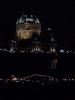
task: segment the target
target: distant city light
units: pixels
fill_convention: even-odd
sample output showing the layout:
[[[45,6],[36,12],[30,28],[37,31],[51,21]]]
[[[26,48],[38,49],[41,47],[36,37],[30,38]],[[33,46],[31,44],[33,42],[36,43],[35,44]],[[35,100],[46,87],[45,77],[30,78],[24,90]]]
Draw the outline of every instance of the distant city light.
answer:
[[[53,49],[53,53],[54,52],[57,50]]]
[[[17,79],[15,76],[13,79],[12,77],[12,81],[16,81]]]
[[[61,48],[60,53],[64,53],[64,50],[62,49]]]
[[[49,28],[48,27],[48,31],[51,31],[53,29]]]
[[[69,53],[69,51],[66,52]]]

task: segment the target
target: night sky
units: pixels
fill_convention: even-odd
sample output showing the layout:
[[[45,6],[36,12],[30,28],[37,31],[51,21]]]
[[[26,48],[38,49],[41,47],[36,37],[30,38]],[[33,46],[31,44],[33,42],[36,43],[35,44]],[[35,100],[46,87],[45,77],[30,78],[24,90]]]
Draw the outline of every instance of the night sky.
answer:
[[[16,18],[22,14],[22,12],[31,13],[37,15],[40,19],[44,27],[52,27],[54,32],[55,32],[57,40],[57,41],[60,45],[62,47],[70,48],[74,48],[75,50],[75,1],[69,0],[71,1],[65,1],[61,0],[59,1],[55,0],[57,1],[51,0],[52,1],[48,0],[50,1],[44,0],[32,1],[24,0],[18,1],[18,0],[16,1],[4,1],[6,2],[2,1],[0,4],[0,41],[6,41],[12,37],[15,32],[15,26]]]

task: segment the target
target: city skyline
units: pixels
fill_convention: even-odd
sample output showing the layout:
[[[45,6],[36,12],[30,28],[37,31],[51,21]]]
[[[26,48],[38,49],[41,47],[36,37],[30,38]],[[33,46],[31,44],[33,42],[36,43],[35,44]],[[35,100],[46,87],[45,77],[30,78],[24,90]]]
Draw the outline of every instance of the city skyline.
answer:
[[[33,87],[46,88],[46,87],[49,89],[53,87],[53,88],[57,88],[62,87],[60,88],[71,87],[75,87],[75,13],[74,15],[75,9],[75,2],[71,1],[65,2],[67,1],[54,1],[52,0],[48,2],[49,1],[41,1],[37,0],[39,1],[15,1],[3,2],[3,7],[0,6],[1,10],[0,21],[0,88],[35,88]]]
[[[15,24],[17,16],[20,16],[22,12],[23,11],[27,13],[27,12],[30,13],[37,15],[41,20],[44,27],[52,27],[52,28],[56,35],[58,42],[62,44],[62,46],[64,45],[65,47],[69,45],[69,47],[73,47],[74,48],[75,44],[74,46],[75,40],[74,41],[75,35],[75,29],[74,31],[75,24],[74,26],[75,20],[75,16],[74,12],[75,8],[75,2],[71,1],[72,2],[68,1],[69,2],[63,1],[62,2],[56,1],[50,1],[50,3],[45,1],[40,1],[42,2],[37,1],[37,5],[35,1],[27,2],[28,1],[24,2],[26,1],[21,2],[17,1],[19,2],[15,1],[17,2],[12,2],[12,5],[10,2],[6,2],[6,6],[5,4],[6,9],[3,9],[1,6],[1,14],[0,18],[1,22],[1,31],[0,29],[1,38],[0,40],[6,40],[12,36],[15,32]],[[25,4],[26,2],[26,6]],[[43,2],[43,6],[42,4]],[[14,8],[13,6],[14,4]],[[10,7],[10,11],[9,9]]]

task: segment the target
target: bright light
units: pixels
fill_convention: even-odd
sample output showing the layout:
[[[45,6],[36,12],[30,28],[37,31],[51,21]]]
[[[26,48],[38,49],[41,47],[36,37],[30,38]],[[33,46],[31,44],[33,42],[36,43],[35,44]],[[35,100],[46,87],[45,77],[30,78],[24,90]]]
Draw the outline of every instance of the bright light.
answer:
[[[48,31],[51,31],[53,29],[49,28],[48,27]]]
[[[51,53],[53,50],[54,49],[50,49]]]
[[[66,52],[69,53],[69,51]]]
[[[16,81],[17,79],[15,76],[13,79],[12,77],[12,81]]]
[[[53,49],[53,53],[54,52],[57,50]]]
[[[60,53],[64,53],[64,50],[62,49],[61,48]]]
[[[63,81],[67,81],[66,77],[65,79],[64,77]]]
[[[74,78],[72,78],[72,81],[74,81]]]

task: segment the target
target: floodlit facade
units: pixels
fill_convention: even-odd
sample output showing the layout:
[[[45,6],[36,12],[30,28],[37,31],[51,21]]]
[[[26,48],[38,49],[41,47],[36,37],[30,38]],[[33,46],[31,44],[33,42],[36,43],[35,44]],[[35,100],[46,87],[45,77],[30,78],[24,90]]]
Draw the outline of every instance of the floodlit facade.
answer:
[[[32,15],[23,15],[17,20],[16,24],[16,28],[17,38],[20,40],[24,39],[28,39],[31,38],[33,33],[37,33],[39,36],[41,32],[41,24],[38,18]]]
[[[23,14],[20,18],[17,19],[16,24],[16,38],[17,36],[16,40],[11,41],[10,46],[10,52],[12,53],[16,51],[23,53],[31,52],[32,54],[32,52],[39,53],[39,52],[42,53],[44,52],[49,53],[56,53],[56,47],[57,47],[54,33],[51,31],[53,29],[49,28],[46,30],[44,36],[43,33],[41,31],[41,24],[40,20],[36,17],[32,15],[27,15]],[[45,40],[47,41],[44,41]]]

